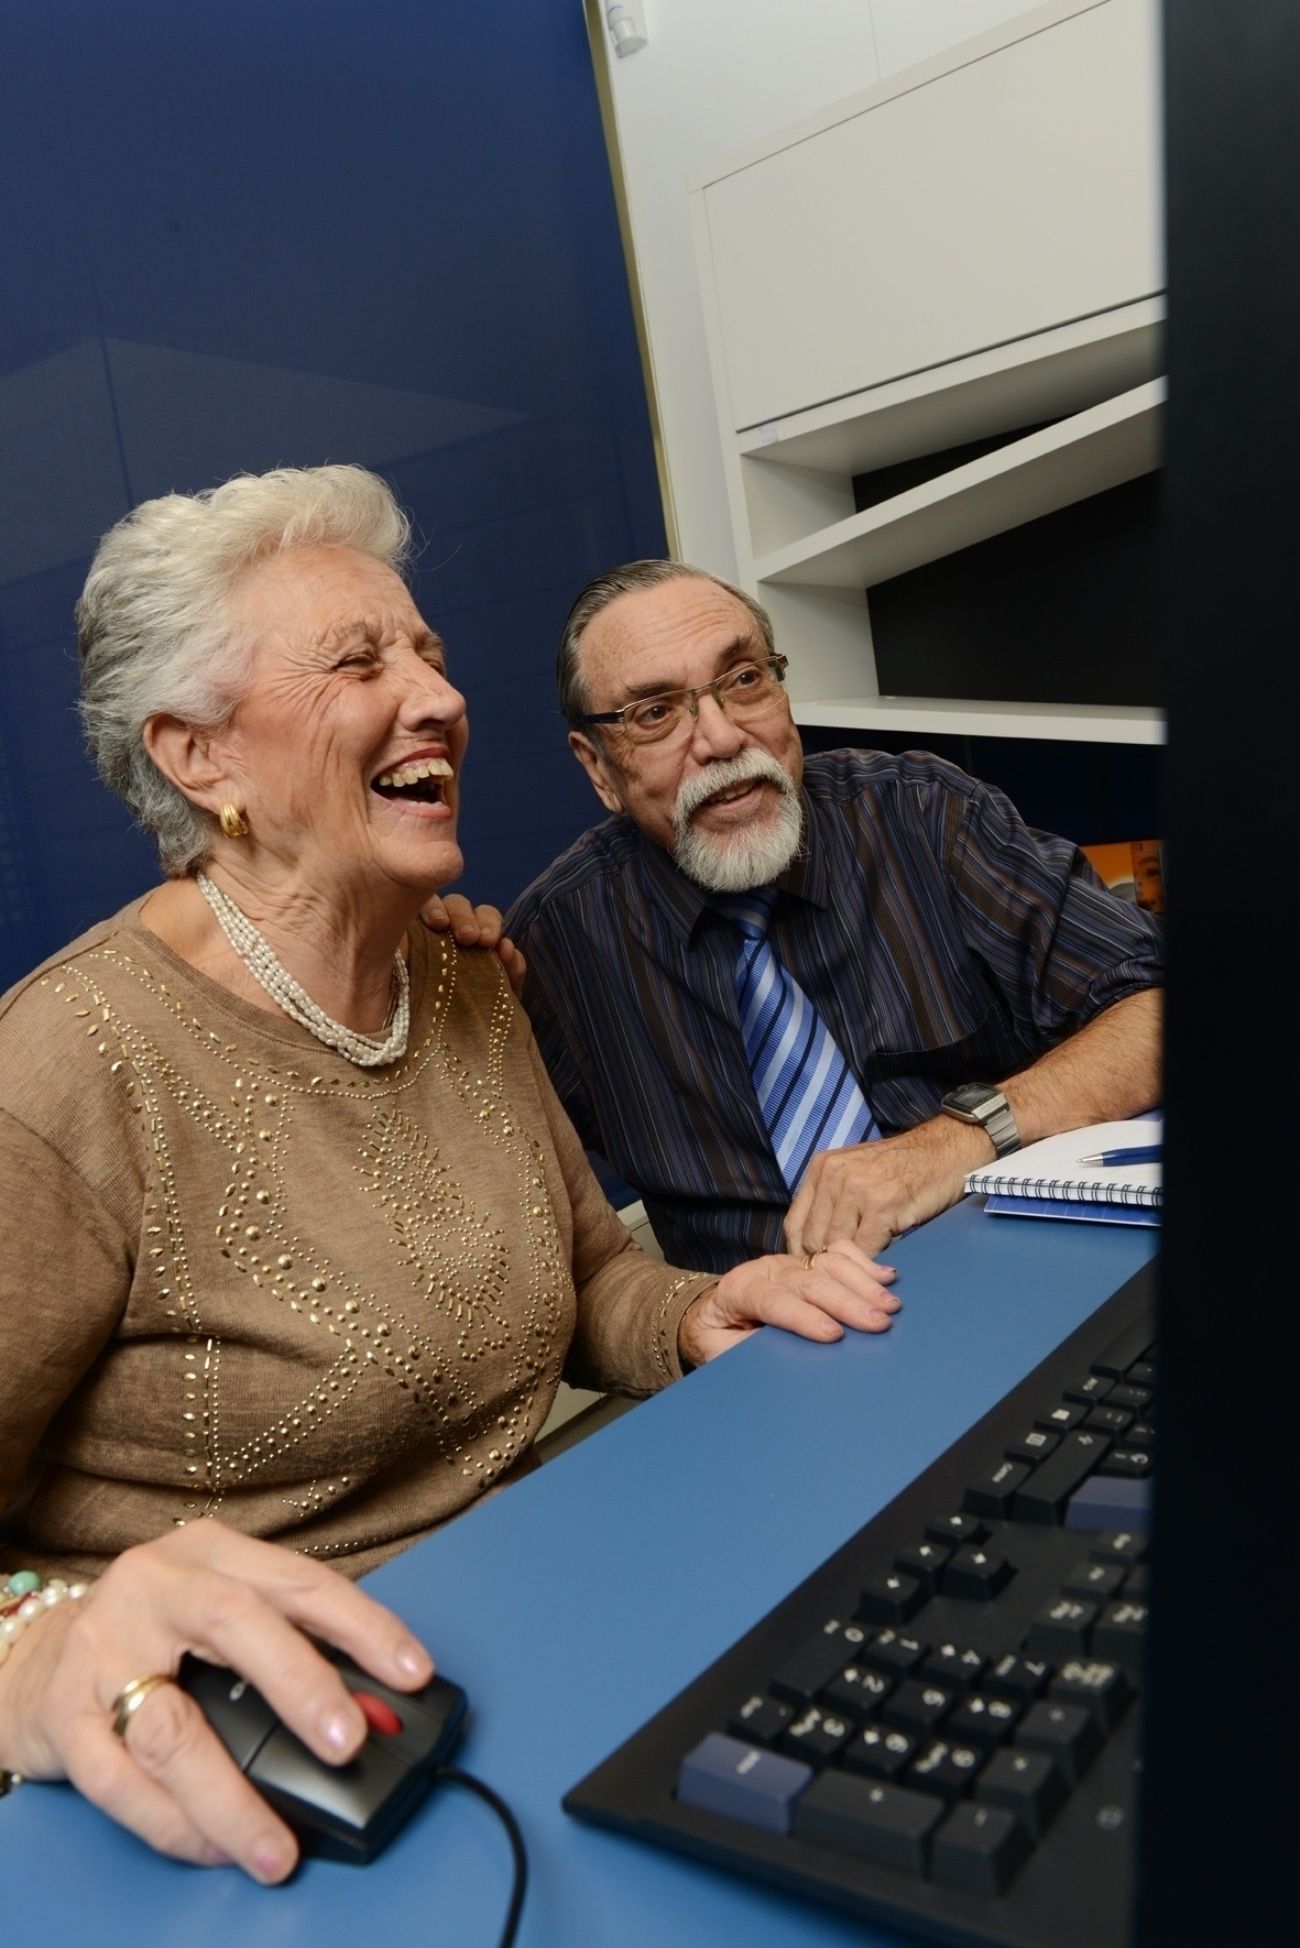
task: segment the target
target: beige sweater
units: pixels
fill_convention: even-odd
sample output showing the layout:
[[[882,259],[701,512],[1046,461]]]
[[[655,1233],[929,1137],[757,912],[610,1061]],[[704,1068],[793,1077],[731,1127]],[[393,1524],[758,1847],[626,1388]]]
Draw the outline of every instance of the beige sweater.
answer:
[[[86,935],[0,1000],[0,1539],[0,1571],[26,1565],[94,1572],[123,1548],[206,1514],[361,1573],[467,1505],[527,1458],[565,1368],[576,1381],[647,1393],[680,1374],[675,1337],[682,1312],[709,1279],[682,1275],[639,1252],[603,1198],[549,1082],[496,958],[414,929],[410,1050],[398,1064],[362,1071],[290,1021],[250,1006],[186,965],[137,920],[134,906]]]

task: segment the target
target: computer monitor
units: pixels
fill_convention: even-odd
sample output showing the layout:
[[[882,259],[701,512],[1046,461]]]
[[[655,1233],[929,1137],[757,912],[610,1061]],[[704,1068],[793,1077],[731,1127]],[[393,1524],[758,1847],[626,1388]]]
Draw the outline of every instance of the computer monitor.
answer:
[[[1137,1936],[1142,1945],[1262,1943],[1289,1929],[1294,1873],[1289,1808],[1295,1797],[1288,1729],[1295,1636],[1293,1389],[1297,1023],[1293,917],[1300,767],[1295,673],[1300,605],[1296,529],[1300,420],[1300,171],[1296,170],[1300,17],[1293,1],[1174,0],[1165,8],[1170,381],[1165,547],[1169,721],[1166,821],[1169,916],[1166,1185],[1160,1338],[1162,1382]]]

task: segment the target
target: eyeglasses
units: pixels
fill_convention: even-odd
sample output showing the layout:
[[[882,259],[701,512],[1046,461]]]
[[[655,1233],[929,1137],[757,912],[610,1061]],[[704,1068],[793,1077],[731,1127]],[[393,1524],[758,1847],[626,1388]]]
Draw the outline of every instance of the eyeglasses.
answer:
[[[745,663],[729,669],[707,684],[667,692],[634,701],[617,710],[584,715],[577,720],[582,726],[619,725],[632,743],[641,745],[662,742],[681,730],[686,721],[698,719],[700,699],[707,693],[732,723],[742,724],[769,712],[785,694],[783,687],[788,658],[775,654],[761,662]]]

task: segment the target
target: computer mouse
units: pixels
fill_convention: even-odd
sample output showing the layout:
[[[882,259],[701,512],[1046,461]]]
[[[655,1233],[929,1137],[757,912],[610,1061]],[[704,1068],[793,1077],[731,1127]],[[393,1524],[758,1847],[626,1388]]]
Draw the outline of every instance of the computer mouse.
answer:
[[[238,1766],[298,1836],[306,1853],[359,1865],[372,1861],[425,1797],[434,1773],[459,1743],[468,1703],[463,1689],[436,1675],[424,1689],[407,1694],[387,1687],[337,1651],[321,1645],[361,1707],[371,1730],[355,1759],[337,1766],[318,1758],[279,1719],[258,1690],[234,1671],[187,1656],[182,1663],[177,1682],[196,1702]]]

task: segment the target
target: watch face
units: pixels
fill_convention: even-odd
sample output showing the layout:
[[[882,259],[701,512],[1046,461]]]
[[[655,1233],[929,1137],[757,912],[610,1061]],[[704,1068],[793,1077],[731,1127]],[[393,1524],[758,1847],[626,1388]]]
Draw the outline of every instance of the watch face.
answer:
[[[961,1086],[947,1093],[944,1098],[944,1105],[963,1113],[974,1113],[988,1105],[990,1096],[996,1093],[986,1084],[973,1083]]]

